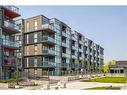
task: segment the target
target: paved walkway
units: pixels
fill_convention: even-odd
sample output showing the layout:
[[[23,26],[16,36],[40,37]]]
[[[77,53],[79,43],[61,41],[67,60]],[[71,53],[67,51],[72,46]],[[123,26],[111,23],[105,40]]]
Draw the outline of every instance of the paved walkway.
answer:
[[[68,89],[71,90],[69,89],[76,90],[80,90],[94,87],[98,87],[107,86],[112,86],[110,85],[115,86],[121,87],[125,85],[124,83],[105,83],[91,82],[78,82],[80,81],[76,82],[67,83],[67,88],[64,89]]]
[[[73,81],[67,82],[66,86],[68,87],[63,89],[68,90],[81,90],[89,88],[97,87],[108,86],[112,86],[110,85],[120,87],[122,87],[126,85],[123,83],[106,83],[92,82],[79,82],[82,80],[77,80]],[[47,84],[47,81],[39,80],[32,80],[36,83],[40,85],[36,86],[28,86],[20,89],[24,90],[22,89],[36,90],[41,90],[42,89],[44,84]],[[7,87],[7,83],[0,83],[0,89],[9,89]],[[51,85],[50,89],[51,87],[51,90],[55,88],[53,87],[57,85]],[[125,87],[126,89],[127,87],[127,86]]]

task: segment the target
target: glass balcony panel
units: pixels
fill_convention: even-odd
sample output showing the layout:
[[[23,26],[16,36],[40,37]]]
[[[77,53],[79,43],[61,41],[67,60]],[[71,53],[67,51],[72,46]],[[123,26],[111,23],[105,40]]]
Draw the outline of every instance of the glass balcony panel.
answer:
[[[54,38],[48,36],[44,36],[43,35],[42,40],[49,41],[54,43],[55,42]]]
[[[43,63],[43,67],[55,67],[55,63],[54,62],[46,61],[41,62]]]
[[[13,58],[8,58],[4,59],[4,64],[2,65],[7,66],[16,66],[15,59],[16,58],[11,57]]]
[[[19,26],[17,25],[13,22],[8,21],[4,21],[4,26],[7,27],[17,30],[19,30]]]
[[[66,54],[64,53],[62,53],[62,57],[66,57]]]
[[[75,68],[79,66],[78,65],[74,63],[70,63],[72,64],[69,64],[71,68]]]
[[[66,43],[62,42],[62,46],[66,46]]]
[[[45,53],[47,53],[55,55],[55,50],[46,49],[45,51],[43,48],[42,52]]]
[[[62,30],[62,35],[66,37],[66,33],[63,31]]]
[[[3,43],[2,44],[7,46],[16,47],[14,48],[19,47],[19,44],[17,42],[11,41],[4,39],[3,38]]]
[[[55,29],[53,25],[47,24],[43,24],[42,27],[43,30],[47,29],[51,29],[49,30],[55,31]]]
[[[76,50],[77,48],[75,46],[71,46],[73,47],[71,48]]]
[[[3,7],[14,12],[19,14],[19,8],[15,7],[15,6],[8,5]]]
[[[61,63],[60,66],[61,67],[65,68],[69,66],[68,65],[67,63]]]

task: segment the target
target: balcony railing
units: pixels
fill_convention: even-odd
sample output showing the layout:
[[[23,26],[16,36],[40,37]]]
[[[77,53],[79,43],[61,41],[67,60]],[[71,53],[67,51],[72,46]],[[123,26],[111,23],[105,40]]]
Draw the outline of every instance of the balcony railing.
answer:
[[[78,50],[82,52],[84,50],[82,48],[78,48],[80,49]]]
[[[73,56],[71,57],[76,59],[76,56],[75,55],[71,55]]]
[[[48,49],[46,50],[42,50],[43,53],[47,54],[51,54],[55,55],[55,50]]]
[[[44,24],[43,26],[42,24],[42,29],[44,30],[49,29],[53,31],[55,31],[55,29],[53,25],[48,24]]]
[[[55,67],[55,63],[54,62],[46,61],[41,62],[43,63],[43,67]]]
[[[77,68],[78,66],[78,64],[72,63],[68,65],[72,68]]]
[[[19,14],[19,8],[15,7],[17,6],[8,5],[6,6],[2,6],[5,8],[9,10],[18,14]]]
[[[43,36],[42,39],[44,41],[49,41],[54,43],[55,42],[54,38],[47,36]]]
[[[101,53],[99,57],[103,59],[103,55]]]
[[[76,39],[73,35],[72,38],[71,36],[72,40],[76,41]]]
[[[79,60],[82,60],[83,58],[84,57],[79,57]]]
[[[66,46],[66,43],[62,42],[62,46]]]
[[[61,62],[60,67],[64,68],[68,67],[68,64],[66,63],[62,63]]]
[[[4,39],[2,39],[2,45],[5,45],[6,46],[18,48],[19,46],[19,44],[17,42],[11,41]]]
[[[66,53],[62,53],[62,57],[66,57]]]
[[[16,22],[4,21],[4,26],[10,28],[14,29],[18,31],[19,30],[19,26],[14,23]]]
[[[76,46],[72,46],[72,49],[77,50],[77,47]]]
[[[62,35],[66,37],[66,33],[63,31],[62,30]]]
[[[6,58],[8,59],[4,59],[4,63],[1,65],[8,66],[16,66],[15,59],[16,58]]]

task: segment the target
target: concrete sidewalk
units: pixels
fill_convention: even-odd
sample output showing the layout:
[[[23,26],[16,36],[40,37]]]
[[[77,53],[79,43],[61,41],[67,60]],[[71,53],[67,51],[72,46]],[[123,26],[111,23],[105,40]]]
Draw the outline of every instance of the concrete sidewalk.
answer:
[[[98,87],[107,86],[112,86],[110,85],[115,86],[121,87],[125,85],[124,83],[105,83],[91,82],[78,82],[80,81],[76,82],[67,83],[67,88],[64,89],[72,90],[70,89],[75,90],[81,90],[94,87]]]

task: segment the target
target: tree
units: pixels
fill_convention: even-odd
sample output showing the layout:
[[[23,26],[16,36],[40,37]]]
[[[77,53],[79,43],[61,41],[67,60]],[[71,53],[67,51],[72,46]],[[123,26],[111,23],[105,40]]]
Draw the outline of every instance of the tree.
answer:
[[[115,65],[116,63],[116,61],[114,60],[112,60],[108,62],[103,65],[103,71],[104,73],[108,73],[109,67],[109,65]]]

